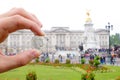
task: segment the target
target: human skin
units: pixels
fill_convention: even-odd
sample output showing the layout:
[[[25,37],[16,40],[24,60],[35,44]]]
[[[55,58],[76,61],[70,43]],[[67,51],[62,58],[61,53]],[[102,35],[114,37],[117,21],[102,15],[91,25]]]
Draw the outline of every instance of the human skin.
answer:
[[[45,34],[41,31],[42,26],[41,22],[38,20],[36,16],[28,12],[21,8],[14,8],[9,11],[0,15],[0,43],[4,41],[8,36],[9,34],[18,30],[24,29],[28,29],[32,31],[35,35],[42,36]],[[30,62],[33,59],[39,56],[40,54],[40,52],[36,51],[38,50],[32,49],[30,50],[24,51],[18,54],[13,56],[9,56],[3,55],[4,53],[3,54],[1,50],[0,53],[0,73],[3,72],[13,69],[18,67],[23,66]]]

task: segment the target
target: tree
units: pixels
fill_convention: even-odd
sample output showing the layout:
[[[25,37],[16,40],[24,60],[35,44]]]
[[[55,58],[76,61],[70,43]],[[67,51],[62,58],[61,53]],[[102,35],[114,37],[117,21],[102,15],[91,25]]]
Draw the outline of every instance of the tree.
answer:
[[[116,35],[111,35],[110,38],[110,45],[112,46],[116,45],[120,45],[120,34],[118,33],[114,34]]]

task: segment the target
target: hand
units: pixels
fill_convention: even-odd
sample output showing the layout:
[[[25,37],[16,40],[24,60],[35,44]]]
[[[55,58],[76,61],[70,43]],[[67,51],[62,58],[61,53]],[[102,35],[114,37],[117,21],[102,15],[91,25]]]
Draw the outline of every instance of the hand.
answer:
[[[28,12],[21,8],[14,8],[9,11],[1,15],[0,16],[0,42],[2,42],[6,39],[10,32],[11,33],[21,29],[29,29],[36,35],[43,36],[44,34],[41,30],[42,25],[41,24],[37,18],[32,14]],[[38,57],[40,55],[38,51],[34,50],[30,50],[26,51],[21,53],[21,54],[13,56],[6,56],[2,54],[4,53],[0,52],[0,72],[4,72],[14,68],[22,66],[28,63],[34,58]]]
[[[12,9],[6,13],[5,13],[1,15],[0,16],[0,42],[4,41],[8,35],[8,34],[17,30],[24,29],[29,29],[35,33],[35,34],[40,36],[43,35],[44,35],[42,31],[41,30],[42,25],[36,17],[32,14],[27,12],[23,9],[19,8],[14,8]]]
[[[32,59],[36,58],[41,54],[36,50],[32,49],[30,50],[29,50],[19,53],[18,54],[13,56],[9,56],[3,55],[3,54],[0,50],[0,73],[3,72],[13,69],[18,67],[23,66],[30,62]]]

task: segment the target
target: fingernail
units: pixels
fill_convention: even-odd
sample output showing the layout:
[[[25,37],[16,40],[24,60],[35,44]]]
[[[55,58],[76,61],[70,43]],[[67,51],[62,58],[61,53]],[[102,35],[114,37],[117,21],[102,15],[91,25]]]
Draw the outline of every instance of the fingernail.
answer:
[[[41,32],[41,36],[45,36],[45,33],[43,32]]]
[[[38,33],[34,32],[35,35],[44,36],[45,36],[45,33],[41,31]]]
[[[33,51],[31,53],[34,59],[35,58],[36,58],[40,56],[40,52],[37,50]]]

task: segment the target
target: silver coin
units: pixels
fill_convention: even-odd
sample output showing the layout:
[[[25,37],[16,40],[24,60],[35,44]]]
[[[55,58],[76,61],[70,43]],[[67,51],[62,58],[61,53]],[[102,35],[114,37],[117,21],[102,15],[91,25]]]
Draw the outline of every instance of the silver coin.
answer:
[[[32,44],[33,48],[40,50],[41,50],[46,47],[46,44],[47,42],[44,36],[33,36],[32,39]]]

